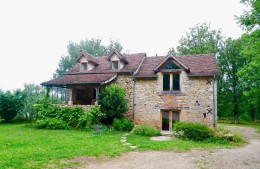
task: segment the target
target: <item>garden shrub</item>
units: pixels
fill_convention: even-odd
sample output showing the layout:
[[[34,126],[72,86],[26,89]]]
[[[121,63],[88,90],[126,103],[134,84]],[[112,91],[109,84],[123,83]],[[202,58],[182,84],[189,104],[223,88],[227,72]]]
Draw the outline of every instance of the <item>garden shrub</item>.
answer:
[[[161,130],[155,127],[143,125],[138,125],[140,126],[136,126],[133,130],[133,133],[138,135],[149,136],[157,136],[161,135],[160,131]]]
[[[81,120],[83,119],[82,118],[85,114],[85,113],[82,107],[76,107],[78,106],[72,107],[59,107],[59,106],[46,103],[42,104],[38,104],[34,105],[35,110],[37,111],[41,119],[44,120],[49,121],[49,119],[57,119],[70,126],[76,128],[80,128],[84,127],[86,122]]]
[[[102,118],[102,122],[106,124],[112,124],[114,119],[115,118],[116,118],[120,119],[124,117],[124,113],[128,110],[127,102],[129,101],[125,98],[126,93],[124,88],[116,84],[112,84],[108,86],[107,86],[101,90],[100,95],[100,99],[99,97],[98,102],[101,106],[101,110],[104,114],[104,116]]]
[[[132,122],[126,118],[119,119],[115,118],[113,121],[112,127],[114,130],[121,131],[130,131],[132,130],[134,126],[133,122]]]
[[[174,126],[174,135],[177,137],[182,138],[189,139],[197,141],[203,141],[213,136],[213,130],[211,129],[207,126],[203,124],[196,123],[184,122],[176,122]]]
[[[65,122],[60,119],[54,118],[46,118],[42,120],[37,120],[35,124],[36,127],[41,129],[45,128],[50,129],[66,129],[70,127],[65,123]]]

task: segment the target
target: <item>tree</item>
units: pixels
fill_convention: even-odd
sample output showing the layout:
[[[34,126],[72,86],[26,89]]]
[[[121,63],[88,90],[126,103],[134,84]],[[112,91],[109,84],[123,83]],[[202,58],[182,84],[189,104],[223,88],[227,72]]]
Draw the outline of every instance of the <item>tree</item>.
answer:
[[[106,124],[112,124],[115,117],[119,119],[123,117],[124,117],[124,113],[128,110],[127,102],[129,101],[125,98],[126,93],[124,88],[116,84],[112,84],[108,86],[107,86],[101,90],[100,95],[100,97],[98,101],[99,105],[101,105],[101,112],[105,114],[103,118],[102,117],[102,122]]]
[[[0,116],[5,122],[9,122],[18,114],[20,107],[21,109],[22,103],[21,98],[19,96],[18,92],[14,93],[12,93],[9,91],[6,92],[0,91]]]
[[[88,53],[94,56],[105,56],[109,54],[113,49],[117,49],[120,53],[121,52],[123,48],[121,44],[117,41],[110,40],[110,44],[107,46],[101,45],[102,41],[101,39],[97,39],[91,38],[93,39],[89,39],[81,40],[80,43],[70,42],[67,44],[68,55],[66,55],[62,56],[57,69],[53,76],[55,77],[59,77],[61,76],[76,64],[76,60],[79,55],[80,50],[83,50]]]
[[[172,47],[171,49],[170,47],[170,49],[167,54],[167,55],[171,55],[176,56],[177,54],[176,50]]]
[[[241,26],[250,31],[251,30],[255,29],[259,29],[260,23],[260,1],[258,0],[241,0],[241,4],[242,3],[247,6],[249,6],[252,8],[248,11],[244,11],[244,13],[239,17],[237,17]]]
[[[218,92],[220,96],[218,101],[219,105],[219,111],[220,115],[222,111],[227,111],[225,110],[233,111],[234,123],[238,123],[239,107],[239,98],[241,97],[243,90],[242,86],[238,85],[241,83],[241,78],[237,77],[237,72],[242,68],[245,63],[245,59],[242,57],[241,52],[241,41],[240,39],[236,40],[231,40],[233,39],[229,38],[223,43],[223,45],[220,51],[219,50],[218,62],[219,72],[220,70],[221,74],[218,79]],[[224,107],[221,106],[224,105]]]
[[[241,3],[251,7],[250,11],[245,11],[238,19],[240,25],[244,27],[248,32],[241,36],[242,42],[242,49],[241,53],[246,61],[246,63],[238,73],[238,76],[243,79],[241,84],[245,89],[244,93],[248,100],[250,109],[251,119],[253,122],[255,119],[255,114],[260,112],[257,106],[260,102],[255,96],[259,96],[260,88],[260,32],[260,0],[241,0]]]
[[[45,93],[45,89],[42,87],[38,85],[32,84],[25,84],[24,87],[25,88],[21,91],[19,93],[22,99],[22,104],[23,104],[19,112],[19,115],[21,119],[32,120],[36,118],[37,114],[35,110],[34,109],[33,105],[41,103],[43,96],[44,98]]]
[[[194,27],[190,28],[190,32],[186,32],[186,37],[182,37],[179,41],[180,45],[178,46],[177,47],[177,53],[181,55],[196,54],[200,54],[217,53],[221,43],[222,43],[222,39],[221,30],[211,30],[210,25],[206,23],[201,23],[203,24],[196,24]]]

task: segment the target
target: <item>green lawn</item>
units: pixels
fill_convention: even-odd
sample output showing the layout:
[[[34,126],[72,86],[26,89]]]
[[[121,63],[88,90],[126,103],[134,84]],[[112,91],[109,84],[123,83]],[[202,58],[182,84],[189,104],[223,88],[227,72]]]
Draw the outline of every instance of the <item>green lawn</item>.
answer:
[[[172,150],[180,152],[183,151],[194,149],[205,149],[222,148],[236,146],[243,144],[243,142],[239,143],[235,143],[216,141],[200,142],[189,140],[175,139],[177,138],[167,141],[151,141],[149,137],[136,135],[129,135],[128,138],[128,142],[132,143],[132,144],[137,146],[142,150]]]
[[[0,168],[55,168],[65,166],[76,165],[72,163],[65,163],[63,159],[68,159],[79,156],[98,156],[102,155],[111,156],[115,156],[131,150],[127,146],[123,146],[120,140],[122,133],[109,132],[100,134],[90,132],[75,130],[57,130],[37,129],[27,124],[0,124]],[[198,142],[186,140],[176,139],[161,142],[151,141],[149,137],[130,134],[127,138],[128,142],[138,146],[138,150],[169,150],[182,151],[194,148],[215,148],[235,146],[242,144],[226,143]]]
[[[123,133],[118,133],[98,134],[90,132],[73,130],[54,130],[36,129],[29,126],[25,124],[0,124],[0,168],[44,168],[55,167],[65,165],[60,162],[61,159],[66,159],[78,156],[98,156],[100,155],[115,156],[130,150],[125,146],[120,143],[120,138]]]

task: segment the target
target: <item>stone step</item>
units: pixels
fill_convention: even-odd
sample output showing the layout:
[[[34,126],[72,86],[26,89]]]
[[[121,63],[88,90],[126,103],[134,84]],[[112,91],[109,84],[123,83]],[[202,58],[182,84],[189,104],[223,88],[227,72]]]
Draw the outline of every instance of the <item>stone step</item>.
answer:
[[[161,131],[161,135],[164,136],[172,136],[173,134],[173,132],[171,131],[163,131],[165,130]]]

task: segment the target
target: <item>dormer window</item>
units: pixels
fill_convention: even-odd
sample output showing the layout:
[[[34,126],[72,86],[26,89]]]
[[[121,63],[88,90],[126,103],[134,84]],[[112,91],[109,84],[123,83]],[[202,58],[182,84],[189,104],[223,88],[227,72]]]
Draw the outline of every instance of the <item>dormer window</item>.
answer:
[[[115,49],[107,56],[106,60],[107,59],[111,64],[111,68],[115,70],[119,70],[123,68],[127,63],[128,65],[128,62],[125,57],[125,56]]]
[[[86,63],[81,63],[81,70],[83,71],[87,71],[88,69],[88,64]]]
[[[112,61],[112,65],[114,70],[118,70],[119,68],[119,61]]]

